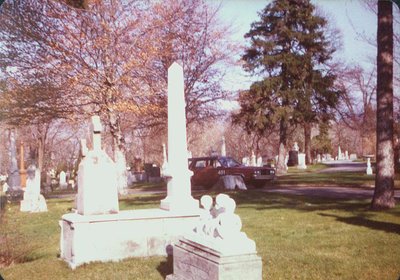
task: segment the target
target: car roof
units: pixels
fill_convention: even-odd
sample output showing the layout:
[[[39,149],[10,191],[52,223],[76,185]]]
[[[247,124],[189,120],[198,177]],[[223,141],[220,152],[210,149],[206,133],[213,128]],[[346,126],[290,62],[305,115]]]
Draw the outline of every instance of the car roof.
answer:
[[[207,160],[214,159],[212,160],[219,159],[230,158],[232,157],[222,156],[209,156],[207,157],[195,157],[187,159],[189,160]]]

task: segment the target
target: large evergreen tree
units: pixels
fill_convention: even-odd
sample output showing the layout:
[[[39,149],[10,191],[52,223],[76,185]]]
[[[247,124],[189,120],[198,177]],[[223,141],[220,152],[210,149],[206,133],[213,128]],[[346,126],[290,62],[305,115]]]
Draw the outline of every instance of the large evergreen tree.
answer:
[[[306,149],[310,156],[310,136],[311,124],[318,121],[319,116],[326,116],[337,103],[337,93],[333,87],[335,76],[327,69],[326,64],[335,50],[331,41],[326,32],[327,20],[315,14],[315,7],[307,0],[275,0],[260,13],[260,20],[253,23],[250,30],[245,37],[250,39],[251,44],[245,51],[243,57],[245,70],[254,75],[260,76],[262,80],[253,83],[248,91],[242,92],[239,98],[241,109],[234,119],[237,123],[242,121],[248,130],[256,130],[260,133],[265,133],[271,125],[278,124],[280,133],[279,142],[279,149],[278,172],[284,172],[284,160],[290,125],[301,125],[305,127]]]

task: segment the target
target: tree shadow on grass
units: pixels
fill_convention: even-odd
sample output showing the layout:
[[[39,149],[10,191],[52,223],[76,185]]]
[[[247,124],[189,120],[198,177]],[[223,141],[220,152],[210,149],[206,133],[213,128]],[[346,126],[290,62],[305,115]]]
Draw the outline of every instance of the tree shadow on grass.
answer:
[[[369,204],[368,200],[338,199],[316,197],[312,197],[301,195],[284,194],[260,192],[250,192],[244,193],[236,193],[231,195],[236,201],[238,206],[244,208],[251,208],[262,211],[263,210],[290,209],[301,211],[339,210],[352,212],[357,211],[364,211],[368,210]]]
[[[383,231],[389,233],[393,233],[400,234],[400,224],[370,220],[363,216],[343,217],[335,215],[323,213],[319,213],[320,216],[327,217],[332,217],[336,219],[337,221],[352,225],[361,226],[371,229]]]
[[[157,268],[158,272],[163,276],[163,279],[165,279],[167,275],[173,274],[173,258],[172,254],[168,254],[167,259],[164,261],[160,262],[160,263]]]

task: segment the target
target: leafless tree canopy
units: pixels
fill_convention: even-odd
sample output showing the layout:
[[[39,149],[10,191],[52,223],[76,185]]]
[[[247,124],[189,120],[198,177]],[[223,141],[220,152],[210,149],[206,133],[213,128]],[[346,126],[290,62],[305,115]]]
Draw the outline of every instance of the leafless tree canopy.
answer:
[[[7,81],[2,91],[0,107],[0,116],[12,124],[34,123],[60,118],[79,120],[93,114],[99,114],[114,138],[114,148],[122,149],[125,142],[121,127],[145,127],[164,123],[166,115],[166,72],[171,63],[181,59],[185,73],[187,112],[189,122],[202,121],[219,116],[218,101],[228,98],[228,93],[222,90],[220,82],[233,48],[225,38],[228,30],[217,22],[216,11],[207,6],[204,0],[185,0],[164,2],[135,0],[117,1],[97,0],[85,1],[80,5],[51,0],[20,0],[6,2],[2,8],[0,20],[0,39],[3,43],[0,47],[0,63]]]

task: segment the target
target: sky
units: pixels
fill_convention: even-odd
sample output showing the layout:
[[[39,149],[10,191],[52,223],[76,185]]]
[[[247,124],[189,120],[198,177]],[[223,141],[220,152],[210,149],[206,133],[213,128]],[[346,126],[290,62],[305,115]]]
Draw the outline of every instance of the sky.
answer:
[[[364,34],[371,38],[376,38],[377,22],[376,15],[366,9],[359,0],[312,0],[312,3],[320,8],[327,16],[329,21],[342,35],[342,49],[337,52],[338,56],[343,59],[349,64],[359,64],[364,67],[371,67],[371,59],[373,60],[376,54],[376,49],[369,45],[361,39],[360,34]],[[266,0],[222,0],[222,4],[220,12],[221,20],[228,24],[233,24],[234,33],[232,38],[242,44],[247,43],[243,37],[250,29],[251,23],[259,19],[258,14],[270,1]],[[227,74],[224,87],[228,90],[234,90],[245,89],[249,87],[252,81],[252,77],[245,77],[248,75],[242,69],[238,68]]]

